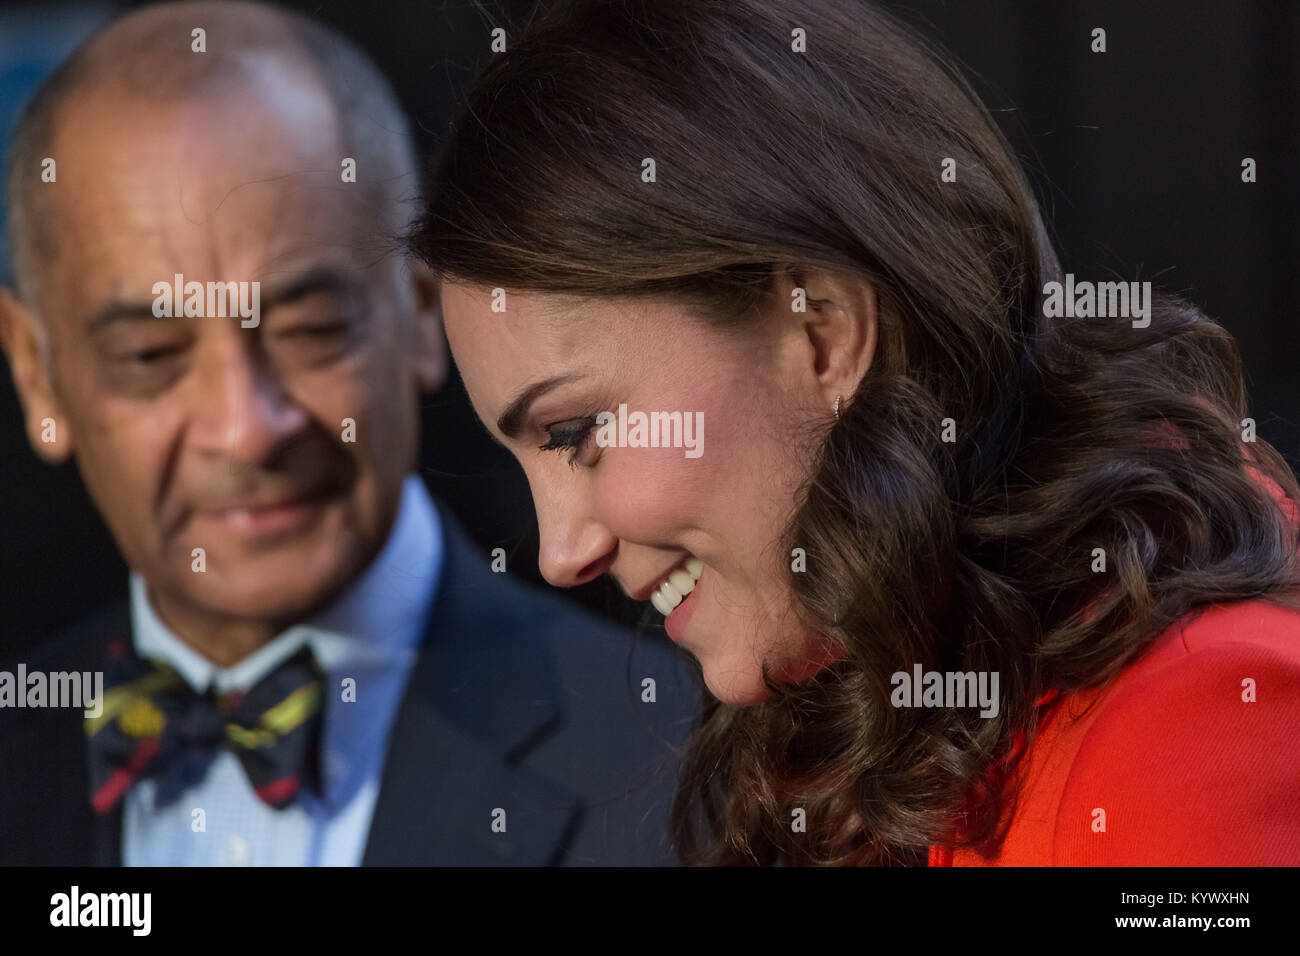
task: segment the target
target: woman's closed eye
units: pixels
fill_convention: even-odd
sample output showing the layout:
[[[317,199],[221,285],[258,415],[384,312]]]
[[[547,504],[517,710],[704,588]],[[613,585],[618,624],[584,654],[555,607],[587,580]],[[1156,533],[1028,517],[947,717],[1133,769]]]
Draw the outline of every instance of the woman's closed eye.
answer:
[[[570,450],[568,458],[571,469],[575,466],[578,458],[586,446],[592,431],[597,426],[597,416],[591,415],[580,418],[554,423],[544,427],[549,437],[547,442],[539,446],[539,450],[546,451],[553,450],[557,451]]]

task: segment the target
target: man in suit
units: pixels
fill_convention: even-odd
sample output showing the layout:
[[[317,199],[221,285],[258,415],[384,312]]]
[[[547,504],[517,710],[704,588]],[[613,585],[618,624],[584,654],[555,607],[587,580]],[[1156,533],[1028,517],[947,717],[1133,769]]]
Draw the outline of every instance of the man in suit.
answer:
[[[72,458],[131,570],[129,600],[42,646],[24,661],[27,673],[105,672],[99,715],[76,707],[0,708],[0,862],[13,864],[254,865],[672,863],[665,835],[676,751],[698,702],[697,686],[678,658],[545,593],[498,574],[416,475],[419,394],[439,386],[448,371],[435,280],[388,241],[407,226],[417,195],[408,125],[379,71],[339,35],[305,19],[256,5],[187,3],[150,7],[114,22],[66,61],[36,94],[16,129],[7,184],[16,291],[0,291],[0,330],[34,450],[51,463]]]

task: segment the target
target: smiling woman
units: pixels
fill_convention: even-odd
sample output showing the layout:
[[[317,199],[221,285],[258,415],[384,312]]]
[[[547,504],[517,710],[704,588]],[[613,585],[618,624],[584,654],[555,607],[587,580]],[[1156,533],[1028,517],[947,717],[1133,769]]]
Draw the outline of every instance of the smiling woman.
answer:
[[[1045,315],[1043,296],[1065,279],[1024,175],[994,123],[956,72],[925,42],[873,7],[830,0],[576,0],[544,4],[470,89],[435,164],[412,246],[442,278],[446,332],[475,409],[523,464],[539,514],[542,573],[562,587],[610,573],[629,595],[667,613],[667,633],[698,661],[710,692],[679,789],[675,838],[684,861],[722,863],[1251,863],[1293,861],[1300,853],[1300,771],[1291,742],[1300,730],[1300,541],[1295,475],[1247,423],[1241,368],[1233,338],[1189,303],[1158,294],[1144,300],[1140,319]],[[662,448],[592,446],[575,422],[622,405],[696,410],[709,420],[709,451],[695,460]],[[986,690],[976,700],[893,693],[899,673]]]

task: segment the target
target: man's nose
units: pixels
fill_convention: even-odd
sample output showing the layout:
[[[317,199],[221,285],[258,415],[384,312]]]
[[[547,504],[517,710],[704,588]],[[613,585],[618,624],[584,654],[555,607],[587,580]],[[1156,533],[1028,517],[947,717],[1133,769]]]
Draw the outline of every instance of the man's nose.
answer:
[[[248,341],[226,341],[209,357],[199,383],[200,391],[195,421],[195,440],[203,450],[228,456],[234,463],[250,465],[264,463],[288,440],[301,432],[311,422],[308,413],[292,399],[284,385],[255,344]]]
[[[571,587],[589,582],[607,570],[616,555],[617,538],[585,507],[577,490],[567,490],[542,497],[534,493],[540,534],[539,568],[544,578],[554,586]]]

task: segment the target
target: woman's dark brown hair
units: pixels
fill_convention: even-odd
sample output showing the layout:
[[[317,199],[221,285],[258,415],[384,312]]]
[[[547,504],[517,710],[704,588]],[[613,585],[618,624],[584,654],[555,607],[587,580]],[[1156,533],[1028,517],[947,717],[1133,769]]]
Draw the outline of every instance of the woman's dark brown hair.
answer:
[[[675,845],[686,863],[919,863],[932,842],[981,846],[996,840],[1013,807],[1016,737],[1032,742],[1043,693],[1093,687],[1118,673],[1176,619],[1208,604],[1262,597],[1299,607],[1298,537],[1259,476],[1300,500],[1295,475],[1265,441],[1243,441],[1244,377],[1233,338],[1188,302],[1157,296],[1146,328],[1125,318],[1045,319],[1044,284],[1062,275],[1024,174],[989,114],[942,55],[881,10],[850,0],[564,0],[543,3],[470,88],[436,160],[412,247],[444,277],[496,287],[597,296],[658,296],[680,301],[717,323],[740,323],[770,301],[774,263],[846,270],[873,282],[880,300],[881,342],[870,370],[822,442],[785,545],[807,550],[808,573],[790,573],[790,585],[810,623],[843,646],[845,658],[813,679],[748,709],[707,701],[683,769],[674,815]],[[893,708],[890,676],[919,662],[928,670],[998,672],[1001,710],[988,720],[972,708]],[[806,811],[807,832],[791,832],[791,809]],[[956,442],[941,440],[943,419],[955,420]],[[655,182],[642,181],[643,159],[655,160]],[[1105,572],[1095,572],[1095,548],[1105,553]],[[940,177],[948,158],[956,181]]]

